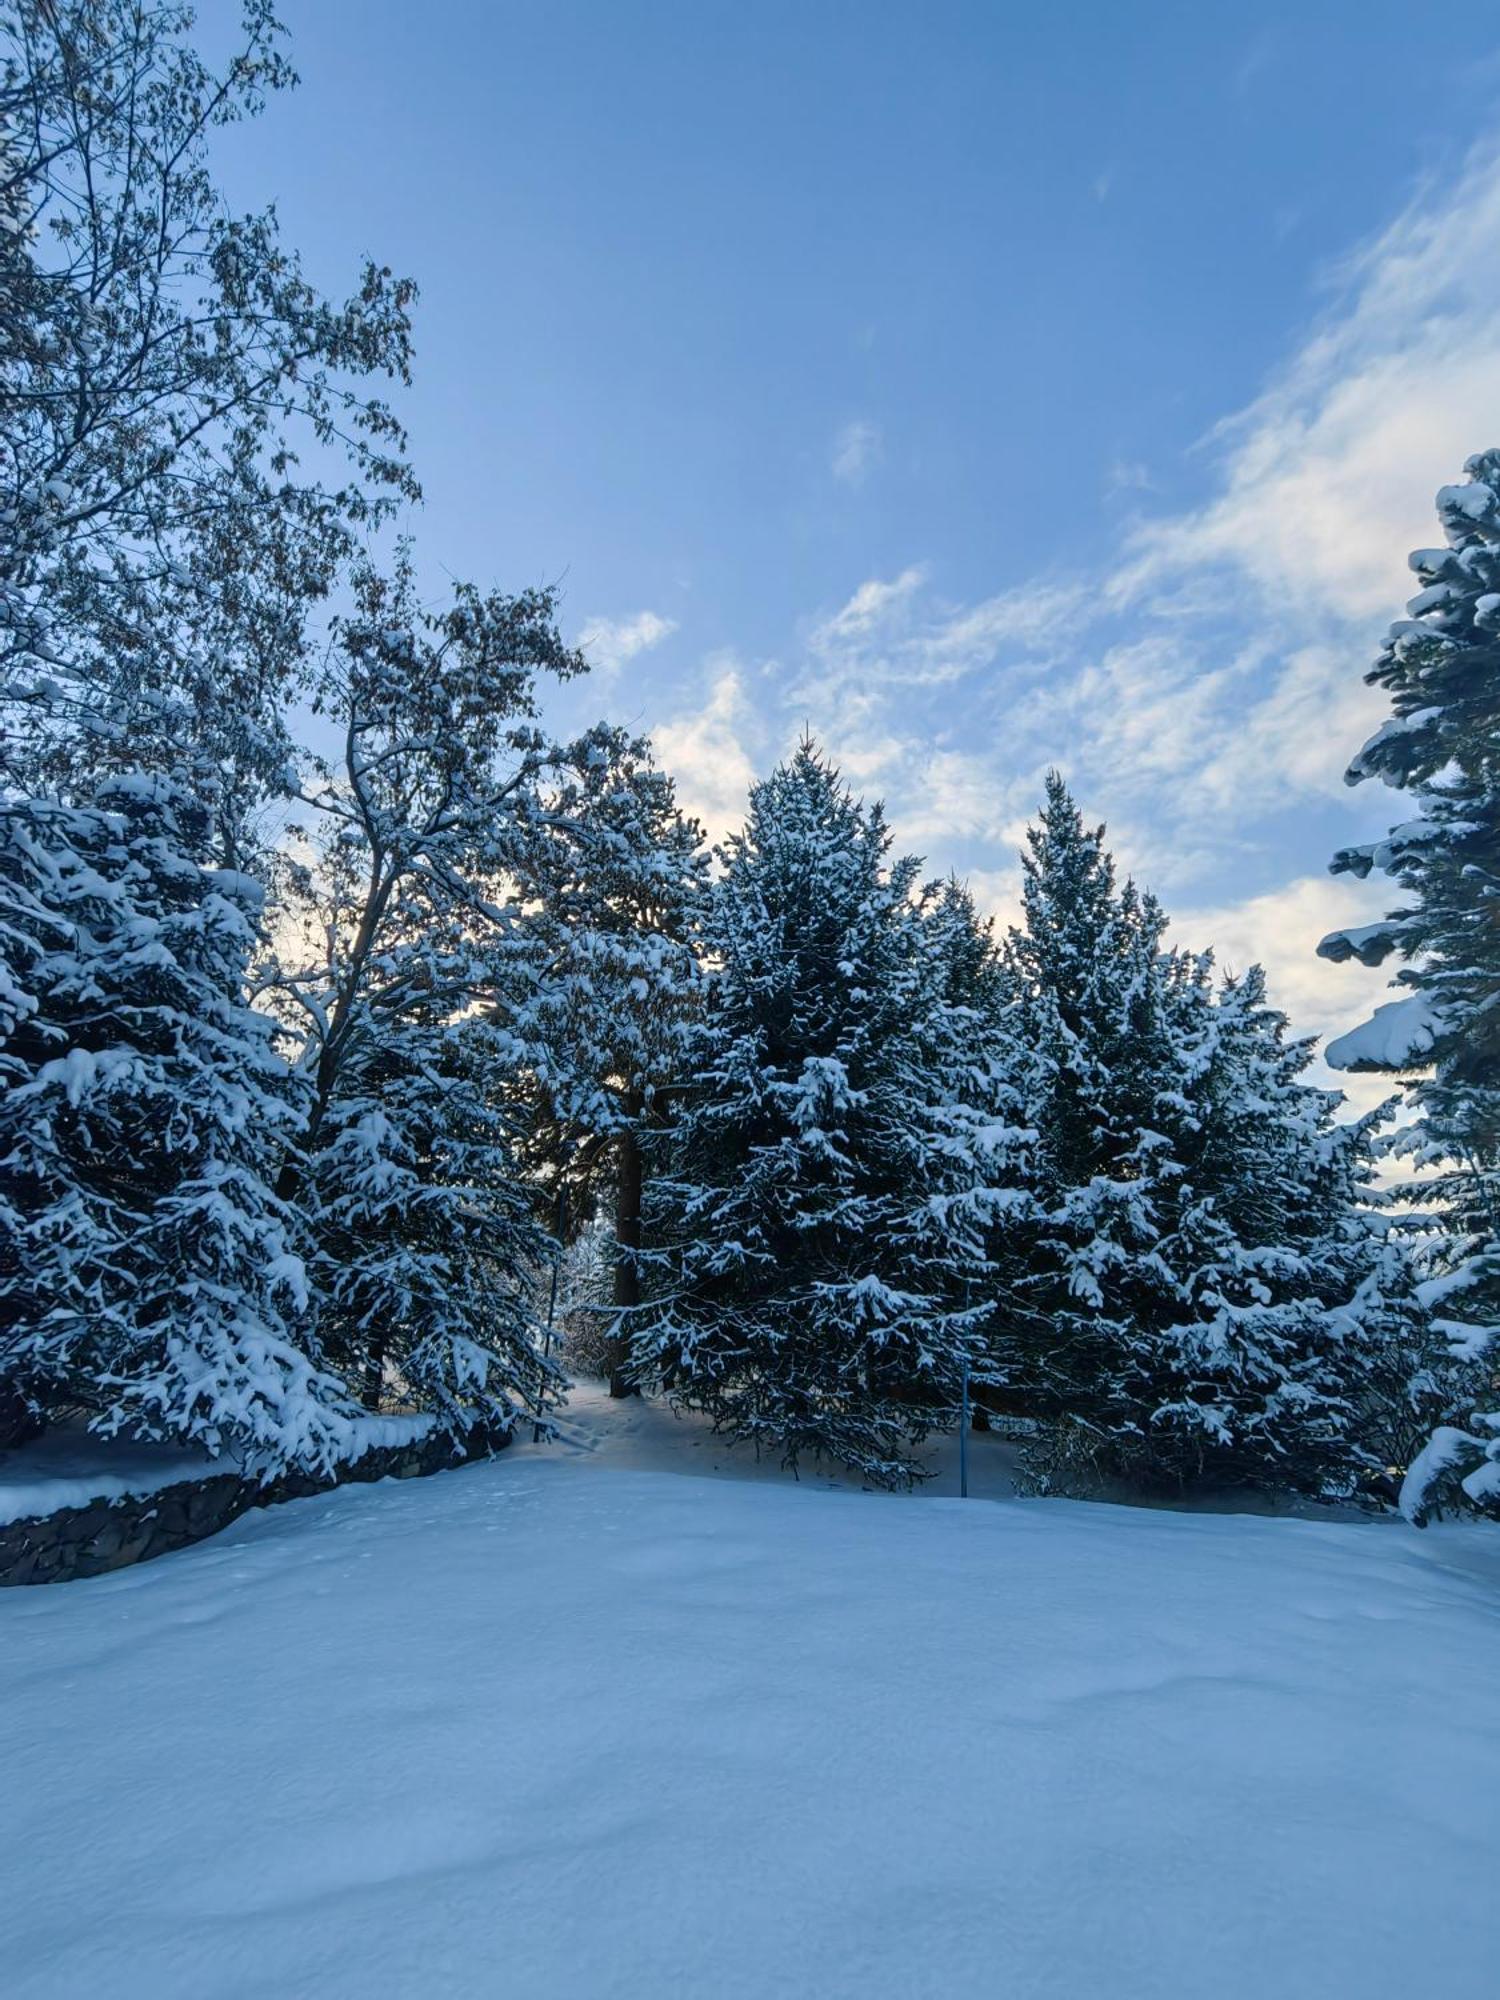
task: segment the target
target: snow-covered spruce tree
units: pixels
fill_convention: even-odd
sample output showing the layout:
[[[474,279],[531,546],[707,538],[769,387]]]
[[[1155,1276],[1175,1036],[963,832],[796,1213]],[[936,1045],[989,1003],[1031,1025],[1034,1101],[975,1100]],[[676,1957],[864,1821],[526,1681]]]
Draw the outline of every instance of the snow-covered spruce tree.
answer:
[[[1397,1133],[1393,1147],[1425,1171],[1404,1192],[1441,1220],[1424,1295],[1456,1350],[1474,1364],[1483,1407],[1468,1425],[1445,1425],[1411,1470],[1402,1504],[1418,1522],[1446,1496],[1500,1512],[1500,1398],[1493,1379],[1500,1322],[1500,450],[1471,458],[1465,482],[1443,488],[1436,499],[1446,545],[1414,552],[1410,562],[1422,585],[1365,678],[1390,693],[1394,715],[1359,752],[1346,775],[1351,784],[1373,777],[1410,794],[1417,811],[1381,841],[1340,851],[1331,867],[1363,877],[1377,869],[1395,879],[1403,900],[1383,922],[1330,935],[1318,948],[1324,957],[1379,965],[1394,955],[1404,962],[1394,981],[1405,996],[1376,1010],[1373,1020],[1329,1045],[1334,1066],[1398,1076],[1414,1119]]]
[[[391,577],[363,569],[318,694],[320,708],[340,727],[344,752],[309,781],[307,851],[283,876],[283,924],[301,924],[306,959],[267,966],[264,976],[286,1019],[301,1019],[310,1107],[305,1130],[279,1181],[305,1227],[326,1349],[373,1404],[387,1387],[435,1412],[450,1431],[512,1424],[517,1410],[540,1411],[561,1384],[535,1343],[532,1274],[552,1250],[532,1211],[514,1074],[535,1048],[513,1025],[535,1007],[550,966],[530,917],[547,856],[577,810],[575,787],[613,744],[606,730],[559,748],[534,723],[537,676],[576,674],[586,663],[558,637],[550,593],[484,596],[462,586],[444,611],[421,609],[406,558]]]
[[[505,1016],[517,1044],[518,1076],[531,1134],[528,1150],[550,1217],[565,1213],[574,1229],[602,1210],[614,1234],[613,1291],[617,1312],[627,1315],[638,1303],[644,1130],[663,1116],[683,1069],[685,1038],[701,999],[702,981],[692,928],[706,887],[707,861],[698,824],[678,811],[672,780],[653,765],[648,744],[600,727],[581,769],[560,771],[527,883],[528,933],[537,954],[537,976]],[[622,1336],[616,1336],[608,1375],[613,1395],[629,1393]]]
[[[1034,1409],[1052,1420],[1045,1472],[1054,1479],[1117,1476],[1148,1489],[1200,1481],[1322,1488],[1351,1480],[1358,1463],[1350,1389],[1359,1341],[1350,1301],[1362,1281],[1373,1285],[1379,1257],[1354,1216],[1361,1176],[1357,1138],[1333,1131],[1336,1096],[1301,1084],[1311,1048],[1285,1039],[1285,1020],[1266,1005],[1259,969],[1216,990],[1209,958],[1163,950],[1164,916],[1151,898],[1116,889],[1101,830],[1088,830],[1056,773],[1024,859],[1024,923],[1009,943],[1031,1057],[1026,1120],[1038,1130],[1037,1213],[1010,1327]]]
[[[959,1249],[965,1298],[982,1302],[983,1357],[970,1356],[970,1407],[977,1427],[988,1427],[988,1411],[1011,1409],[1020,1372],[1009,1329],[1035,1206],[1035,1130],[1028,1124],[1025,1085],[1028,1069],[1017,985],[994,936],[993,923],[980,919],[968,886],[952,878],[925,891],[921,901],[923,1001],[912,1022],[917,1031],[919,1072],[931,1081],[919,1095],[933,1143],[949,1152],[957,1170],[950,1187],[932,1202]]]
[[[1185,1018],[1179,1045],[1187,1055],[1184,1109],[1173,1130],[1183,1173],[1163,1258],[1176,1273],[1189,1309],[1165,1328],[1161,1352],[1178,1393],[1152,1413],[1153,1450],[1178,1461],[1177,1474],[1330,1493],[1387,1473],[1393,1440],[1441,1390],[1446,1362],[1415,1292],[1413,1263],[1404,1233],[1393,1227],[1374,1179],[1371,1140],[1385,1113],[1340,1125],[1341,1096],[1302,1081],[1315,1052],[1312,1038],[1289,1038],[1285,1017],[1268,1004],[1259,966],[1212,991],[1208,961],[1178,954],[1169,963]]]
[[[326,1460],[332,1395],[297,1310],[294,1348],[274,1353],[296,1285],[263,1169],[281,1122],[245,1114],[249,1098],[279,1099],[274,1058],[240,988],[259,892],[241,876],[257,806],[282,783],[288,743],[276,706],[302,666],[307,607],[329,584],[355,533],[412,486],[389,412],[350,386],[358,375],[406,373],[410,288],[371,268],[348,305],[330,306],[308,287],[269,216],[232,218],[206,166],[210,133],[291,80],[268,7],[251,0],[241,46],[216,78],[187,45],[188,9],[115,0],[15,0],[0,12],[0,287],[0,390],[7,412],[0,452],[0,846],[4,856],[0,1045],[10,1115],[0,1261],[8,1289],[1,1398],[11,1419],[36,1417],[52,1396],[82,1402],[102,1425],[126,1421],[314,1464]],[[298,474],[288,445],[297,429],[350,455],[349,482],[335,493]],[[199,1389],[188,1389],[194,1354],[206,1357]],[[252,1051],[236,1084],[230,1050]]]
[[[305,1336],[306,1278],[288,1243],[288,1218],[267,1184],[300,1113],[285,1066],[271,1050],[271,1023],[244,1003],[244,980],[260,907],[255,884],[185,859],[207,834],[178,788],[137,775],[104,782],[92,807],[14,800],[0,820],[0,932],[15,978],[0,1007],[0,1360],[13,1402],[12,1415],[67,1403],[87,1410],[98,1428],[197,1441],[213,1452],[232,1449],[266,1470],[287,1462],[319,1470],[336,1458],[347,1431],[347,1401]]]
[[[1050,1422],[1064,1455],[1104,1455],[1121,1427],[1122,1379],[1142,1332],[1169,1313],[1176,1287],[1157,1250],[1177,1176],[1155,1097],[1173,1071],[1160,958],[1161,919],[1130,891],[1119,895],[1101,829],[1087,829],[1059,774],[1048,774],[1045,805],[1022,857],[1024,919],[1008,936],[1007,961],[1018,997],[1020,1038],[1025,1051],[1025,1122],[1036,1132],[1035,1211],[1025,1238],[1019,1282],[1003,1298],[1005,1338],[1017,1357],[1027,1407]]]
[[[879,810],[859,803],[813,746],[805,742],[790,762],[752,790],[747,828],[728,842],[702,919],[701,943],[712,972],[706,1014],[693,1035],[682,1096],[671,1130],[651,1143],[660,1167],[647,1181],[647,1300],[632,1319],[632,1366],[638,1377],[794,1467],[809,1456],[838,1460],[877,1484],[904,1483],[919,1472],[911,1450],[933,1426],[953,1421],[963,1366],[987,1367],[986,1168],[1009,1142],[954,1055],[958,1031],[944,1013],[953,958],[934,936],[942,920],[916,892],[916,863],[889,860],[890,838]]]
[[[518,1136],[500,1087],[505,1055],[485,1021],[448,1012],[464,944],[415,933],[399,942],[388,937],[388,963],[408,978],[432,972],[439,993],[432,1008],[381,976],[366,982],[367,1028],[349,1047],[303,1178],[292,1188],[319,1297],[319,1328],[330,1358],[373,1410],[388,1395],[432,1413],[455,1438],[475,1428],[508,1430],[518,1410],[540,1411],[555,1390],[552,1375],[535,1348],[531,1272],[549,1254],[516,1160]]]

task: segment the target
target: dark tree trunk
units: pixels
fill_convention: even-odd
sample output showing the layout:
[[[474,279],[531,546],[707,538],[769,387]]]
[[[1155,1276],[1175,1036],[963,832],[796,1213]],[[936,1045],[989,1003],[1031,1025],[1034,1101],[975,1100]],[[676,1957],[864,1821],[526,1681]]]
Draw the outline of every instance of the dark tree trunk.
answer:
[[[365,1409],[378,1413],[383,1392],[385,1347],[382,1341],[367,1352],[364,1362],[361,1401]]]
[[[26,1401],[19,1393],[4,1383],[0,1383],[0,1449],[18,1445],[39,1434],[45,1427],[44,1419]]]
[[[613,1276],[613,1302],[618,1313],[640,1305],[640,1281],[635,1256],[641,1245],[642,1161],[636,1133],[632,1126],[620,1134],[617,1149],[616,1253]],[[613,1338],[610,1359],[609,1394],[617,1399],[640,1392],[627,1378],[628,1340],[617,1332]]]

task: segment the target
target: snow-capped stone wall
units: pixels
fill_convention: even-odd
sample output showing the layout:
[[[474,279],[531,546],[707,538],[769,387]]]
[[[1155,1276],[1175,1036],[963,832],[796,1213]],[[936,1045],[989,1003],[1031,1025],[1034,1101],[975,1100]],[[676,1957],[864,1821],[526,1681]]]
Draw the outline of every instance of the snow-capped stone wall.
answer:
[[[95,1576],[176,1550],[214,1534],[251,1509],[327,1491],[338,1484],[420,1476],[493,1454],[511,1442],[510,1434],[475,1435],[458,1447],[445,1435],[428,1432],[390,1444],[372,1446],[327,1479],[295,1474],[264,1483],[234,1471],[172,1483],[149,1493],[100,1497],[46,1514],[17,1519],[0,1527],[0,1586],[55,1582]]]

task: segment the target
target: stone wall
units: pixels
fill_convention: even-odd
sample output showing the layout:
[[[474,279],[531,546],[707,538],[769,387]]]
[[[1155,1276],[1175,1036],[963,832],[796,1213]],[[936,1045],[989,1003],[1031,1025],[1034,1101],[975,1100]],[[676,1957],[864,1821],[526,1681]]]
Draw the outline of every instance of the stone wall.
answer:
[[[0,1586],[55,1582],[100,1575],[192,1544],[221,1530],[250,1509],[313,1495],[338,1484],[420,1476],[493,1454],[510,1442],[510,1434],[473,1437],[457,1449],[449,1438],[434,1434],[401,1445],[373,1447],[329,1478],[292,1474],[264,1484],[232,1472],[173,1484],[148,1494],[97,1500],[40,1517],[20,1519],[0,1527]]]

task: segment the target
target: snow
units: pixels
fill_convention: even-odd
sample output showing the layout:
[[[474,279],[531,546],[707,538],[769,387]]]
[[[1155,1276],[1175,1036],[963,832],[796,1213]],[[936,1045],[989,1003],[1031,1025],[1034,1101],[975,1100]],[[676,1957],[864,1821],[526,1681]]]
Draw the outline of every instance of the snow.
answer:
[[[1437,492],[1436,503],[1439,510],[1460,513],[1470,519],[1483,519],[1495,503],[1495,494],[1485,483],[1476,481],[1445,485]]]
[[[432,1432],[437,1418],[430,1412],[386,1415],[362,1414],[352,1419],[349,1426],[350,1446],[345,1455],[346,1462],[356,1461],[371,1449],[400,1447],[413,1443]]]
[[[56,1428],[23,1445],[0,1452],[0,1526],[98,1500],[145,1495],[177,1483],[240,1470],[239,1460],[231,1454],[214,1458],[200,1450],[122,1436],[104,1437],[90,1432],[82,1420]],[[430,1414],[409,1415],[361,1415],[348,1421],[345,1458],[353,1462],[372,1449],[405,1446],[427,1434],[435,1421]]]
[[[1435,1316],[1432,1321],[1433,1332],[1444,1340],[1455,1357],[1467,1361],[1481,1360],[1500,1332],[1494,1324],[1482,1324]]]
[[[176,1483],[235,1468],[232,1462],[219,1461],[217,1465],[203,1452],[165,1444],[96,1437],[81,1424],[62,1426],[24,1445],[0,1452],[0,1525],[87,1504],[95,1499],[147,1494]]]
[[[735,1996],[1014,1993],[1036,2000],[1187,1993],[1386,1996],[1493,1991],[1493,1832],[1500,1759],[1500,1677],[1460,1666],[1494,1655],[1500,1546],[1491,1530],[1173,1514],[1082,1503],[878,1496],[807,1481],[703,1476],[750,1466],[695,1427],[591,1398],[568,1420],[572,1439],[424,1481],[357,1487],[248,1516],[214,1541],[127,1573],[0,1597],[0,1710],[8,1724],[0,1877],[7,1883],[6,2000],[265,1995]]]
[[[1425,730],[1442,717],[1444,711],[1438,707],[1426,707],[1403,716],[1396,716],[1389,719],[1366,741],[1351,762],[1346,777],[1351,783],[1358,776],[1370,775],[1376,768],[1371,761],[1372,754],[1379,751],[1392,740]],[[1427,626],[1411,626],[1414,638],[1425,640],[1433,635]],[[1393,633],[1401,628],[1392,627]]]
[[[1332,933],[1318,944],[1319,955],[1334,956],[1341,945],[1367,965],[1378,965],[1390,948],[1391,941],[1401,928],[1400,924],[1388,920],[1364,926],[1348,928]]]
[[[1368,1066],[1380,1069],[1402,1069],[1420,1061],[1431,1046],[1442,1025],[1438,1005],[1426,994],[1419,994],[1377,1007],[1370,1021],[1328,1043],[1324,1059],[1336,1070],[1349,1070]]]
[[[1480,1449],[1471,1435],[1456,1426],[1443,1425],[1436,1428],[1407,1471],[1401,1489],[1399,1504],[1402,1514],[1410,1520],[1418,1520],[1432,1490],[1444,1475],[1455,1469],[1472,1463]]]

